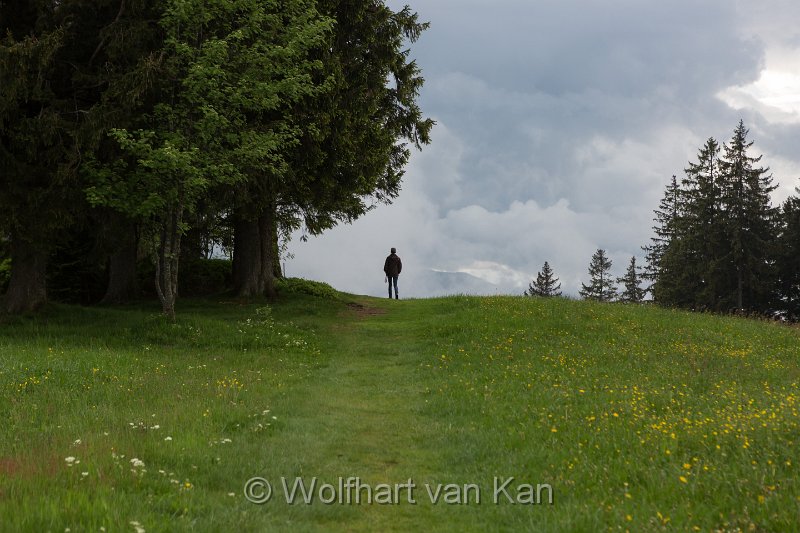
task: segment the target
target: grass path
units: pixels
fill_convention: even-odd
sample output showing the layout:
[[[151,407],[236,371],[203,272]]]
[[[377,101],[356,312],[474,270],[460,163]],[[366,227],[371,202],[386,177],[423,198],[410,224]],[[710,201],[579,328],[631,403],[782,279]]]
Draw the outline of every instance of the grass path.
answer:
[[[415,376],[420,354],[407,348],[412,343],[403,338],[403,321],[396,316],[399,303],[383,304],[373,300],[362,300],[341,314],[342,322],[332,325],[330,334],[336,338],[336,355],[331,364],[317,373],[314,380],[293,391],[288,400],[294,407],[287,430],[277,437],[276,447],[291,452],[305,480],[315,476],[332,481],[336,478],[359,477],[365,484],[400,483],[425,475],[429,465],[435,462],[436,451],[425,445],[424,425],[416,419],[422,407],[424,388]],[[425,511],[419,507],[363,504],[336,508],[333,514],[322,513],[320,526],[327,528],[336,525],[337,529],[349,531],[374,531],[409,530]]]

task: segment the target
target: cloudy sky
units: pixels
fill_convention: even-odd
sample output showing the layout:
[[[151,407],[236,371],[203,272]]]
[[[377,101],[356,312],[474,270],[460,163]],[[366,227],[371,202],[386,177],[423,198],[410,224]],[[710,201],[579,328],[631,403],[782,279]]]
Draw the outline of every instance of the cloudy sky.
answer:
[[[783,201],[800,182],[800,1],[794,0],[536,0],[417,0],[410,4],[431,27],[411,49],[427,80],[419,99],[426,114],[436,120],[432,144],[411,158],[400,197],[390,206],[380,206],[353,224],[336,228],[306,242],[294,238],[285,264],[288,275],[326,281],[342,291],[379,296],[384,295],[383,260],[394,245],[405,264],[399,282],[401,296],[420,297],[451,293],[521,293],[547,260],[568,294],[576,295],[581,283],[588,281],[587,266],[595,249],[604,248],[614,262],[613,274],[621,276],[632,255],[642,262],[641,246],[650,241],[653,212],[672,173],[680,176],[708,137],[727,142],[741,117],[750,131],[754,154],[762,154],[778,185],[774,201]],[[390,6],[397,10],[408,2],[388,0]]]

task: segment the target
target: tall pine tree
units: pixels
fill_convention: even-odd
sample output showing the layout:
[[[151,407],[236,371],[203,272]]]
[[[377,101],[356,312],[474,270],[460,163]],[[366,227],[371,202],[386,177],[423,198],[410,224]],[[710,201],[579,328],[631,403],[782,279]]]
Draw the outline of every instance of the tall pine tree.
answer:
[[[800,320],[800,199],[797,195],[791,197],[784,202],[781,210],[779,232],[777,243],[776,271],[779,302],[777,306],[786,312],[789,319],[793,321]],[[800,194],[800,189],[796,189],[796,193]]]
[[[719,155],[720,147],[715,138],[709,138],[699,152],[697,162],[688,164],[682,184],[683,198],[683,211],[678,226],[680,242],[675,244],[680,251],[677,258],[682,262],[683,277],[681,275],[676,302],[695,309],[717,309],[722,295],[722,289],[719,282],[721,248],[724,242],[724,228],[721,210],[721,184],[722,180]]]
[[[770,194],[776,187],[772,182],[772,176],[766,167],[757,166],[763,156],[751,157],[748,153],[754,142],[746,140],[748,132],[741,119],[729,143],[725,145],[721,166],[722,177],[721,202],[725,214],[724,225],[726,242],[723,254],[717,259],[721,266],[717,281],[728,297],[721,308],[755,311],[766,311],[774,301],[773,251],[776,235],[776,210],[771,206]]]
[[[681,212],[682,193],[677,178],[673,175],[655,212],[653,231],[655,231],[650,244],[642,247],[645,254],[645,268],[642,277],[648,284],[646,290],[652,294],[654,301],[661,303],[669,301],[669,294],[676,284],[674,279],[677,274],[664,259],[667,249],[676,238],[677,226]]]
[[[741,310],[765,312],[775,304],[776,210],[770,206],[770,194],[775,188],[767,168],[758,166],[761,157],[751,157],[748,153],[753,143],[747,140],[748,132],[741,120],[721,157],[719,144],[711,137],[699,151],[697,161],[690,163],[680,184],[673,178],[656,213],[655,235],[650,245],[644,248],[647,253],[646,279],[651,280],[654,301],[663,305],[719,311]]]

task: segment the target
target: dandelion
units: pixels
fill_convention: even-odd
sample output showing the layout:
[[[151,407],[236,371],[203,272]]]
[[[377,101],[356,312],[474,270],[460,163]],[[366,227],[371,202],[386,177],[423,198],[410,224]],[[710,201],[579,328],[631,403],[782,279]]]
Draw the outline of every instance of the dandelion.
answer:
[[[679,480],[683,483],[688,483],[688,482],[687,478],[683,476],[679,476]]]

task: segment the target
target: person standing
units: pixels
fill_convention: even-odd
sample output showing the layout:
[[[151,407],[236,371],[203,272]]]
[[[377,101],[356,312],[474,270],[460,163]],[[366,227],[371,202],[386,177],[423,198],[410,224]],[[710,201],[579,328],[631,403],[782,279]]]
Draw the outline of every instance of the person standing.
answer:
[[[399,299],[397,284],[399,275],[402,269],[402,261],[396,253],[396,249],[392,246],[390,255],[386,259],[384,265],[384,270],[388,284],[389,292],[389,298],[392,298],[392,286],[394,286],[394,291],[395,299]]]

